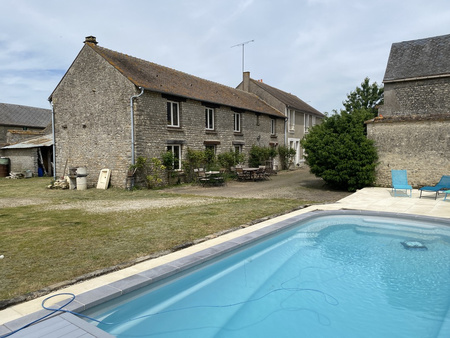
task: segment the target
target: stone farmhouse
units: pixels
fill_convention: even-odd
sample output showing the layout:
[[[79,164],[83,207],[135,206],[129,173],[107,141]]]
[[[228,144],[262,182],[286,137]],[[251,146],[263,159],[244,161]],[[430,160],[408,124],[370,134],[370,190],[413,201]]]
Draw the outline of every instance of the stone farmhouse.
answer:
[[[430,38],[400,42],[392,45],[383,82],[384,86],[384,104],[379,110],[379,116],[373,120],[366,122],[368,137],[374,140],[379,154],[379,164],[377,170],[377,184],[383,186],[390,186],[391,182],[390,169],[407,169],[409,182],[415,187],[437,184],[442,175],[450,175],[450,35],[444,35]]]
[[[300,141],[305,135],[310,127],[319,123],[326,116],[294,95],[268,85],[261,80],[255,80],[250,77],[250,72],[244,72],[243,76],[243,80],[236,88],[255,94],[263,100],[283,113],[287,119],[284,133],[285,137],[284,144],[296,150],[296,155],[294,161],[294,165],[299,165],[304,162],[303,151],[300,145]]]
[[[207,148],[213,149],[217,154],[233,150],[248,153],[252,145],[273,146],[285,143],[285,115],[278,109],[260,99],[257,95],[209,81],[99,46],[94,36],[86,37],[83,47],[49,98],[53,106],[56,176],[67,175],[66,168],[86,166],[88,174],[88,186],[95,185],[100,171],[105,168],[111,169],[111,185],[125,187],[129,166],[139,157],[159,157],[164,151],[171,150],[176,158],[175,168],[180,170],[182,161],[188,148],[199,150]]]
[[[11,104],[0,103],[0,156],[5,157],[8,163],[6,170],[1,170],[0,176],[8,176],[10,172],[28,172],[34,175],[42,175],[46,173],[51,175],[52,171],[52,138],[51,133],[52,111],[48,109]]]

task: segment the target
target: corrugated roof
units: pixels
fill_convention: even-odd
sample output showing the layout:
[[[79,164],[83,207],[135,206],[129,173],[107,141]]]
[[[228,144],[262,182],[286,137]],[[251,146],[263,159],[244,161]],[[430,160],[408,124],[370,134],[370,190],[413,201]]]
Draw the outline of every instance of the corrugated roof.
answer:
[[[393,43],[391,49],[383,82],[397,81],[420,78],[435,77],[450,76],[450,35],[443,35],[429,38]]]
[[[33,138],[11,145],[0,148],[3,149],[21,149],[34,148],[46,146],[52,146],[53,144],[53,139],[51,134],[47,135],[46,135]]]
[[[50,109],[46,109],[26,106],[12,104],[0,103],[0,125],[16,126],[25,127],[35,127],[44,128],[51,123],[51,115],[52,113]]]
[[[147,61],[124,54],[101,47],[91,42],[85,42],[88,45],[118,70],[134,84],[147,90],[173,95],[205,102],[217,104],[270,115],[284,118],[283,114],[253,94],[249,93],[188,74]]]
[[[250,79],[253,83],[260,87],[286,105],[290,108],[303,112],[321,116],[323,117],[326,116],[296,96],[266,84],[264,82],[253,80],[255,79]]]

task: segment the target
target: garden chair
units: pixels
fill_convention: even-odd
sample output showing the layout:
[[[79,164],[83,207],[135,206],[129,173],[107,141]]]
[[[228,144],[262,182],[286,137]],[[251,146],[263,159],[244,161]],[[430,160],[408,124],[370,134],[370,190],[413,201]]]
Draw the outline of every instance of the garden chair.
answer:
[[[407,195],[408,194],[408,190],[410,191],[409,196],[410,198],[412,195],[412,186],[408,184],[407,175],[407,171],[405,170],[391,170],[392,184],[392,191],[394,191],[394,197],[398,195],[396,195],[398,189],[402,190],[406,190]]]
[[[236,171],[237,179],[241,181],[242,180],[247,180],[249,179],[249,175],[246,173],[244,171],[242,167],[236,167]]]
[[[419,189],[420,191],[420,199],[422,196],[422,192],[424,191],[435,192],[435,200],[440,192],[443,192],[450,189],[450,176],[448,175],[443,175],[438,183],[434,186],[425,186]]]

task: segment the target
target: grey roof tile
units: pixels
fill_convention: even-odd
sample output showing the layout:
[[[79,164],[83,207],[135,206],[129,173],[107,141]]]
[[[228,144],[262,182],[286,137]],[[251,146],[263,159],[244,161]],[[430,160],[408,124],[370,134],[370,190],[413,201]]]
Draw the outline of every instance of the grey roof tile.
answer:
[[[266,84],[263,82],[252,79],[250,79],[253,83],[260,87],[283,103],[289,107],[305,113],[308,113],[320,116],[326,116],[296,96]]]
[[[86,46],[90,47],[94,50],[132,82],[137,86],[148,90],[216,104],[222,105],[284,118],[283,114],[253,94],[249,93],[214,82],[147,61],[101,47],[94,43],[86,42]]]
[[[383,82],[387,82],[420,78],[446,76],[450,76],[450,35],[443,35],[429,38],[393,43],[391,49],[385,74]]]
[[[48,126],[51,122],[51,109],[46,109],[12,104],[0,103],[0,125],[14,126],[31,127],[35,127],[44,128]]]

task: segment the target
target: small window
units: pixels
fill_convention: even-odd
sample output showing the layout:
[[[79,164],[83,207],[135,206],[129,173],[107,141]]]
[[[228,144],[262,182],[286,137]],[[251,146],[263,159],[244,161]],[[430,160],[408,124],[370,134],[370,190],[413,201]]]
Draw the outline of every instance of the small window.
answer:
[[[241,114],[239,113],[234,113],[234,132],[240,132],[241,130],[241,123],[240,118],[241,120]]]
[[[181,170],[181,145],[168,145],[166,150],[172,152],[174,156],[173,167],[174,170]]]
[[[179,119],[179,103],[177,102],[168,101],[167,104],[167,125],[170,126],[174,127],[178,127],[180,126]]]
[[[276,121],[275,119],[271,119],[271,129],[270,131],[271,135],[275,135],[276,133]]]
[[[238,144],[236,145],[234,145],[234,150],[236,154],[241,154],[242,152],[242,145]]]
[[[205,128],[208,130],[214,130],[214,109],[208,108],[206,108],[205,111]]]

